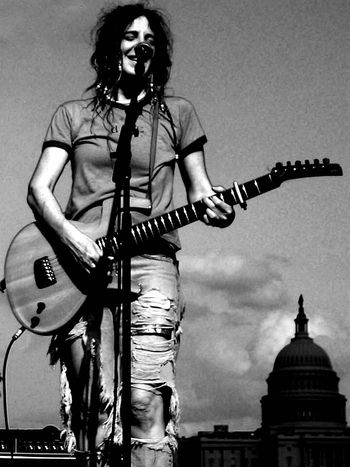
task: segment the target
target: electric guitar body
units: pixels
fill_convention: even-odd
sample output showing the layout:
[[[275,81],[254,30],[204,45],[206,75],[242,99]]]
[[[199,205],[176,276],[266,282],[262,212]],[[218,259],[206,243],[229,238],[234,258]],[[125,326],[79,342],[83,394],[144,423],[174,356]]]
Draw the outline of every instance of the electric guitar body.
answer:
[[[79,310],[89,294],[96,292],[96,285],[91,275],[86,272],[74,259],[72,255],[61,243],[54,232],[42,223],[34,222],[21,229],[13,240],[7,253],[5,264],[5,274],[7,293],[11,308],[15,316],[25,327],[39,334],[52,334],[70,321]],[[86,223],[71,221],[80,231],[95,240],[105,235],[108,227],[109,209],[103,211],[101,219],[92,223]]]

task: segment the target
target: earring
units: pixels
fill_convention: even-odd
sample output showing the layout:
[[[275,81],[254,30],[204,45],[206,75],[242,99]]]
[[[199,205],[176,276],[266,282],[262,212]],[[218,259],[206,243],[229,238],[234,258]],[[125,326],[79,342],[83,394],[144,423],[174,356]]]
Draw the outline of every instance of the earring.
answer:
[[[154,80],[153,73],[150,73],[148,77],[148,86],[151,94],[154,94]]]
[[[118,72],[116,80],[117,83],[120,80],[122,72],[122,59],[119,57],[117,60],[117,68]]]

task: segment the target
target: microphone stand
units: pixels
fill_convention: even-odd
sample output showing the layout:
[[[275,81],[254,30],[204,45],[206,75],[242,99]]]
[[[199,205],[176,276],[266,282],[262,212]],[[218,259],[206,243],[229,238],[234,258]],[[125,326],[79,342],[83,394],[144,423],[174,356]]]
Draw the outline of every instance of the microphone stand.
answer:
[[[122,351],[121,364],[122,384],[121,417],[123,433],[122,458],[122,466],[130,467],[131,463],[131,262],[130,245],[131,231],[130,188],[131,170],[130,166],[131,158],[131,140],[135,130],[136,121],[139,114],[139,109],[136,91],[131,97],[130,103],[126,110],[125,122],[121,129],[116,152],[110,156],[115,158],[115,162],[112,179],[116,186],[115,193],[108,230],[108,235],[114,234],[117,216],[121,217],[121,223],[118,219],[118,238],[120,238],[119,250],[121,253],[118,259],[118,279],[121,289],[119,309],[122,316]],[[144,75],[144,61],[138,60],[135,67],[136,78]],[[115,313],[114,320],[115,350],[119,344],[118,329],[119,322]],[[116,391],[117,363],[115,363],[115,380],[114,403],[116,405],[117,389]],[[111,445],[113,445],[113,437],[115,423],[113,419]],[[122,201],[122,210],[119,209]]]

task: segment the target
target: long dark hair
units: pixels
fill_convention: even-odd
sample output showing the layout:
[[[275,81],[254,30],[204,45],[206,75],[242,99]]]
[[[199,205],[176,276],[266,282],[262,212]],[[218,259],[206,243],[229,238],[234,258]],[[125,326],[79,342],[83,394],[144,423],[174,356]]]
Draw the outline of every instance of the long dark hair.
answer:
[[[108,97],[114,97],[113,92],[116,88],[119,77],[118,63],[120,52],[120,46],[123,35],[127,27],[137,18],[141,16],[146,17],[155,36],[155,52],[152,62],[151,70],[153,75],[154,88],[161,97],[164,93],[164,88],[169,79],[172,62],[173,41],[168,20],[164,14],[159,10],[154,8],[148,7],[146,3],[137,3],[133,4],[119,5],[107,11],[103,11],[97,22],[95,27],[92,32],[92,36],[94,44],[94,51],[91,57],[90,62],[96,73],[96,79],[87,90],[94,90],[95,94],[94,101],[94,106],[104,109],[108,103]]]

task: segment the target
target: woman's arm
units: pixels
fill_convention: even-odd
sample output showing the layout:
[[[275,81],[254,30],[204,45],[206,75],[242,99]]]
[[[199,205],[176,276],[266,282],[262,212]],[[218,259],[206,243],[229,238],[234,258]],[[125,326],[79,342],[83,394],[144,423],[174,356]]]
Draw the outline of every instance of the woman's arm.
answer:
[[[102,253],[100,249],[93,240],[81,232],[71,223],[66,219],[58,202],[53,193],[56,184],[68,160],[68,154],[66,150],[55,147],[48,147],[43,152],[41,156],[29,183],[27,200],[36,217],[40,218],[52,228],[63,243],[70,248],[75,258],[85,269],[94,268]]]
[[[206,168],[203,150],[199,150],[185,156],[179,164],[181,173],[186,189],[189,202],[194,202],[202,198],[207,206],[206,213],[203,217],[203,221],[208,225],[220,227],[225,227],[229,225],[233,222],[235,215],[233,208],[214,194],[225,190],[220,186],[213,187],[210,181]]]

